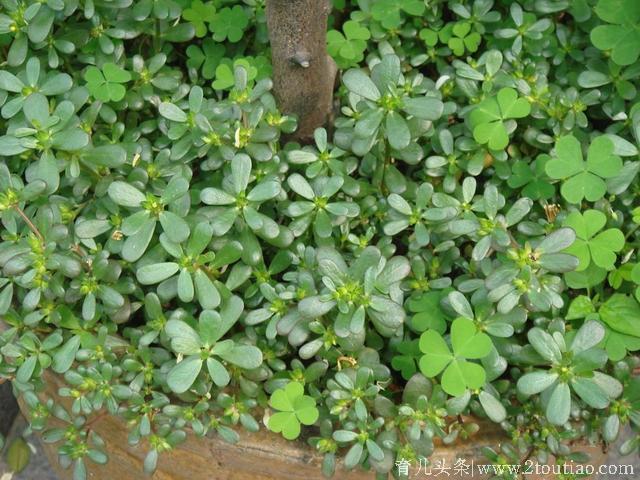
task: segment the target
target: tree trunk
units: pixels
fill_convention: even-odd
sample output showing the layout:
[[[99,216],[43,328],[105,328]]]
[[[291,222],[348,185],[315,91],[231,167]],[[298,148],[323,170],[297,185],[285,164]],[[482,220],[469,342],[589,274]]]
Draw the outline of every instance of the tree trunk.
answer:
[[[272,52],[274,92],[280,110],[284,113],[298,115],[298,129],[293,138],[303,141],[310,140],[316,128],[324,125],[329,120],[332,110],[336,65],[327,53],[326,42],[327,19],[331,9],[331,0],[267,0],[267,21]]]

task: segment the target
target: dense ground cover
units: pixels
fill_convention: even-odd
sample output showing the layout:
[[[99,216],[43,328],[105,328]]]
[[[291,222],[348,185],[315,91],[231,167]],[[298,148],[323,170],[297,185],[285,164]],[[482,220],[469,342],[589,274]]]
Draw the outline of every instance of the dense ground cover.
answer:
[[[266,427],[292,441],[301,436],[324,456],[323,472],[331,476],[340,457],[347,468],[368,467],[382,478],[398,474],[395,462],[429,457],[436,437],[448,443],[478,430],[469,416],[499,423],[513,442],[486,455],[491,463],[520,463],[524,458],[582,460],[574,441],[613,443],[624,424],[640,427],[640,383],[633,375],[640,346],[640,288],[638,187],[640,3],[635,0],[483,0],[452,2],[433,0],[334,0],[326,46],[339,68],[335,118],[306,145],[295,142],[296,118],[279,112],[273,94],[264,1],[102,0],[1,1],[0,6],[0,315],[9,329],[0,334],[0,378],[11,380],[32,411],[32,427],[59,446],[62,464],[72,466],[76,480],[85,479],[87,461],[107,462],[103,442],[89,427],[100,411],[130,420],[130,442],[148,447],[145,470],[153,472],[159,456],[190,435],[216,434],[234,443],[236,426],[252,431]],[[71,408],[37,397],[46,370],[65,376]],[[636,432],[621,448],[626,453],[638,452],[640,438]],[[66,429],[47,426],[53,416],[68,424]]]

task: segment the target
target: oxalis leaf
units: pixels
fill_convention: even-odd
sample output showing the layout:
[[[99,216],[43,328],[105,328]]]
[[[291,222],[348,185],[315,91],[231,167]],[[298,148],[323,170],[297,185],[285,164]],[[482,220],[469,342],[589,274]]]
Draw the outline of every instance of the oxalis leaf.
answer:
[[[609,298],[600,308],[598,312],[603,321],[612,329],[620,333],[636,337],[640,337],[640,306],[635,299],[627,295],[616,293]]]
[[[596,47],[602,50],[610,50],[612,59],[620,65],[629,65],[635,62],[640,54],[640,8],[635,0],[599,0],[596,6],[595,11],[599,17],[611,25],[599,25],[591,31],[591,40]]]
[[[568,215],[564,223],[565,226],[573,228],[576,234],[576,239],[571,246],[564,250],[580,259],[576,271],[583,271],[592,263],[601,268],[608,270],[613,270],[616,259],[616,253],[624,248],[624,234],[618,229],[612,228],[601,231],[607,221],[606,217],[602,212],[595,210],[587,210],[582,214],[575,211]]]
[[[128,83],[131,79],[131,74],[114,63],[105,63],[101,69],[92,66],[88,68],[84,75],[87,87],[92,95],[97,99],[105,102],[122,100],[126,94],[126,90],[123,84]]]
[[[278,411],[269,418],[268,425],[269,429],[277,433],[281,433],[284,438],[291,440],[297,438],[300,434],[301,424],[306,425],[311,425],[315,423],[318,418],[319,414],[314,397],[304,395],[304,389],[303,385],[297,382],[289,382],[284,388],[276,390],[271,396],[269,403],[271,407]]]
[[[428,330],[420,336],[420,350],[425,354],[420,360],[419,364],[421,372],[428,377],[434,377],[444,370],[441,381],[443,389],[448,393],[454,396],[462,395],[467,388],[478,389],[483,385],[486,377],[483,367],[475,363],[470,362],[466,359],[479,359],[488,355],[492,348],[491,339],[485,334],[478,331],[473,321],[467,318],[460,317],[453,321],[451,328],[451,341],[453,349],[453,354],[441,335],[436,330]]]
[[[562,196],[571,203],[578,203],[585,199],[592,202],[596,201],[603,197],[606,192],[606,184],[604,179],[615,177],[622,168],[622,159],[613,153],[615,147],[609,138],[601,136],[594,139],[589,147],[586,161],[583,160],[581,146],[578,140],[571,135],[560,138],[556,144],[555,156],[547,162],[545,168],[546,172],[551,178],[564,180],[561,189]]]
[[[473,127],[473,135],[477,142],[481,144],[486,144],[493,150],[500,150],[505,148],[509,142],[509,135],[504,122],[509,119],[514,119],[523,118],[529,115],[531,106],[526,99],[518,97],[518,93],[514,89],[508,88],[504,88],[499,91],[495,97],[487,98],[471,111],[470,120]]]

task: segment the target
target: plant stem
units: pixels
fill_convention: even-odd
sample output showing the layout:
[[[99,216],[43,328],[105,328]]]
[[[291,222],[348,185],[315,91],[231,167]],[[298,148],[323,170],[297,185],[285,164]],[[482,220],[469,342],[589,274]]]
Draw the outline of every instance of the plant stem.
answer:
[[[377,147],[378,152],[378,159],[373,176],[373,182],[379,189],[382,192],[384,188],[384,180],[387,163],[386,157],[387,153],[390,149],[387,146],[387,139],[379,139]]]
[[[20,207],[14,204],[14,208],[17,212],[22,218],[27,225],[40,241],[43,246],[45,241],[43,236],[39,230],[32,221],[31,221]]]
[[[161,34],[160,27],[160,20],[156,18],[155,21],[155,26],[153,42],[154,51],[155,53],[159,53],[160,49],[160,38]]]
[[[625,236],[625,241],[637,230],[640,225],[637,224],[633,226]]]

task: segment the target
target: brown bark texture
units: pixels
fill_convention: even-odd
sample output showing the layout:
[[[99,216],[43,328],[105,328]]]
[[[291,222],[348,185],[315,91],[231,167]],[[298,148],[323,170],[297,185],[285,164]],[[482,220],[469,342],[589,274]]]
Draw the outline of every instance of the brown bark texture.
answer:
[[[326,43],[327,19],[331,9],[331,0],[267,0],[266,8],[267,20],[272,53],[274,92],[279,108],[283,113],[298,115],[298,130],[293,134],[293,138],[303,141],[310,140],[315,129],[326,124],[331,117],[335,77],[337,69],[334,60],[327,54]]]

